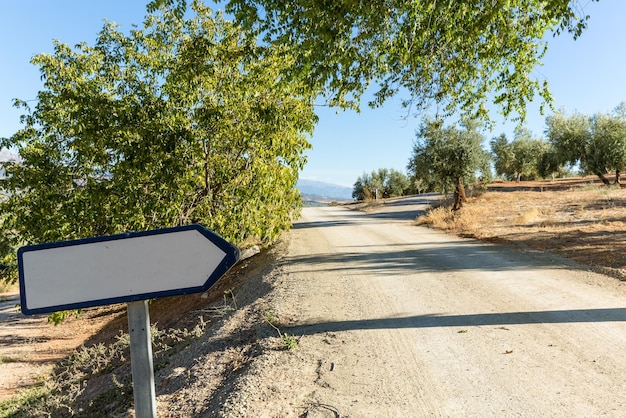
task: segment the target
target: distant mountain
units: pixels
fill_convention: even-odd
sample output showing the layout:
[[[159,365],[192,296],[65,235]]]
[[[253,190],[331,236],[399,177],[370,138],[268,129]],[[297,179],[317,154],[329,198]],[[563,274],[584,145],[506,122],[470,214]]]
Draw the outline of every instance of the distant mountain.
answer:
[[[304,200],[322,201],[343,200],[352,200],[352,188],[344,186],[312,180],[300,179],[298,182],[296,187],[299,189]]]

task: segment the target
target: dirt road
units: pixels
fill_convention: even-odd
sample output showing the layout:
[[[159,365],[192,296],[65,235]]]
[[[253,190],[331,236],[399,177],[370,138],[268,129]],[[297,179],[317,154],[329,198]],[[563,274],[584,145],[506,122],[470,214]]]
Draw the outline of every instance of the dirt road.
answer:
[[[562,259],[540,253],[522,253],[496,246],[458,238],[412,224],[422,201],[415,199],[386,205],[375,212],[363,213],[339,207],[306,208],[290,235],[289,249],[272,302],[284,333],[302,336],[299,349],[259,356],[227,400],[222,415],[233,416],[384,417],[463,416],[623,416],[626,406],[626,287],[619,281],[592,273]]]

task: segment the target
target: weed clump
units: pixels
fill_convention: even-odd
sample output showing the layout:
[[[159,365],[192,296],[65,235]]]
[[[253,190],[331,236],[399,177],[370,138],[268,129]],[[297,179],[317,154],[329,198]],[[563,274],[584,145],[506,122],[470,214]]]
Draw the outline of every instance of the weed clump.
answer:
[[[277,332],[279,337],[281,341],[281,345],[284,350],[292,350],[299,347],[300,341],[302,337],[296,337],[295,334],[290,334],[282,332],[277,324],[278,318],[273,309],[271,309],[266,311],[263,315],[263,319]]]

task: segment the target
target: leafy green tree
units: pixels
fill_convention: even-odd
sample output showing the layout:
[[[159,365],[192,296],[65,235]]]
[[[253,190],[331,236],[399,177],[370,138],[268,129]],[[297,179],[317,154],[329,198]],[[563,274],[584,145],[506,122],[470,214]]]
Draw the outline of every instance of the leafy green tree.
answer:
[[[385,181],[388,175],[388,169],[381,168],[375,171],[372,171],[370,178],[370,189],[374,192],[373,196],[375,197],[384,198]]]
[[[305,79],[310,86],[325,91],[331,104],[346,107],[358,107],[359,99],[367,87],[373,84],[380,86],[371,105],[379,105],[402,89],[409,92],[408,104],[419,109],[433,102],[444,108],[446,116],[457,111],[468,117],[484,119],[488,117],[485,104],[490,96],[506,116],[516,111],[523,119],[525,105],[538,94],[550,102],[548,85],[532,76],[533,70],[540,62],[546,50],[546,34],[568,31],[576,38],[585,29],[587,16],[581,15],[583,7],[578,0],[498,0],[486,2],[481,0],[461,0],[417,1],[389,0],[312,2],[308,0],[227,0],[226,9],[243,25],[264,34],[266,41],[290,46],[297,55],[296,64],[288,73],[292,77]],[[180,14],[184,11],[185,0],[152,0],[150,8],[162,3],[177,4]]]
[[[580,164],[583,169],[590,151],[591,143],[591,134],[589,118],[579,113],[575,113],[569,116],[562,111],[560,111],[546,118],[546,134],[549,141],[552,145],[559,163],[574,165]],[[599,174],[600,178],[604,178],[604,173],[594,173]]]
[[[538,162],[538,173],[540,177],[545,178],[564,177],[573,175],[573,167],[570,165],[563,164],[560,157],[552,144],[548,143],[546,148],[546,152],[544,152]]]
[[[494,157],[496,173],[510,179],[514,179],[518,182],[524,179],[532,180],[541,177],[541,163],[546,161],[544,155],[550,151],[550,144],[543,140],[533,138],[531,132],[527,129],[522,127],[515,131],[515,138],[510,144],[503,133],[500,137],[494,138],[491,142],[492,154]]]
[[[556,154],[560,158],[559,162],[579,166],[584,173],[597,175],[607,186],[610,182],[606,177],[607,173],[614,170],[616,174],[615,182],[619,184],[621,171],[626,167],[626,112],[624,112],[624,105],[620,105],[611,114],[603,114],[599,113],[592,116],[587,116],[577,113],[568,116],[563,112],[559,112],[547,118],[547,134]]]
[[[394,197],[407,195],[412,193],[410,182],[405,174],[401,172],[394,169],[390,169],[387,180],[385,184],[385,195],[389,197]]]
[[[610,115],[602,114],[596,114],[591,118],[592,140],[592,145],[586,166],[596,172],[604,172],[615,171],[615,184],[620,184],[621,173],[626,167],[626,116],[614,113]]]
[[[2,146],[19,151],[20,163],[5,163],[6,177],[1,184],[6,197],[0,204],[3,233],[0,248],[5,250],[5,265],[11,265],[12,251],[17,245],[79,238],[200,222],[236,244],[251,239],[269,242],[289,226],[301,199],[294,187],[309,145],[305,134],[312,132],[315,121],[311,92],[302,84],[287,80],[281,75],[294,59],[282,47],[258,47],[257,39],[200,4],[194,4],[192,17],[184,20],[166,10],[147,15],[144,26],[125,35],[107,22],[93,47],[83,43],[73,48],[57,42],[53,53],[34,56],[33,63],[39,66],[44,85],[33,110],[24,102],[17,102],[25,111],[22,130],[2,140]]]
[[[539,163],[542,157],[549,149],[549,144],[545,141],[533,138],[531,132],[527,129],[522,127],[515,131],[515,137],[512,143],[513,153],[515,156],[513,168],[516,175],[516,181],[518,182],[523,179],[533,180],[539,178]]]
[[[372,182],[371,175],[367,173],[363,173],[362,175],[358,177],[353,187],[352,195],[353,199],[362,201],[371,200],[375,197],[375,188],[374,191],[371,187]]]
[[[401,196],[405,195],[411,192],[410,182],[405,174],[393,169],[381,168],[370,173],[365,173],[358,177],[354,185],[352,195],[355,200],[372,200],[377,197],[382,198],[387,198]]]
[[[497,176],[502,176],[508,179],[512,178],[511,174],[512,172],[511,168],[514,155],[512,148],[508,141],[507,136],[503,133],[497,137],[494,137],[490,142],[491,149],[495,172]]]
[[[465,187],[472,185],[481,179],[487,181],[490,177],[490,155],[482,148],[483,136],[478,132],[477,124],[467,121],[463,122],[460,128],[453,126],[445,127],[442,120],[424,120],[418,132],[411,159],[408,164],[408,172],[415,180],[428,183],[428,189],[444,193],[454,190],[454,201],[453,210],[459,210],[466,201]]]

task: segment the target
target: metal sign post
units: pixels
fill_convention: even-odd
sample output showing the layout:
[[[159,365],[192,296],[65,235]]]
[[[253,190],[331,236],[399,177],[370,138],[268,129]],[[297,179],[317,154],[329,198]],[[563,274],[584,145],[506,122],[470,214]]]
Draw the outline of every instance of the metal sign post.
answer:
[[[156,401],[154,377],[151,335],[148,302],[149,301],[128,302],[127,308],[130,342],[131,362],[133,387],[135,407],[135,413],[137,418],[156,418]]]
[[[200,225],[189,225],[180,227],[20,247],[18,251],[18,263],[21,309],[24,314],[46,313],[126,302],[128,311],[132,373],[136,414],[140,418],[151,418],[156,416],[156,405],[149,314],[147,300],[160,297],[205,292],[239,260],[239,250],[219,236]]]

